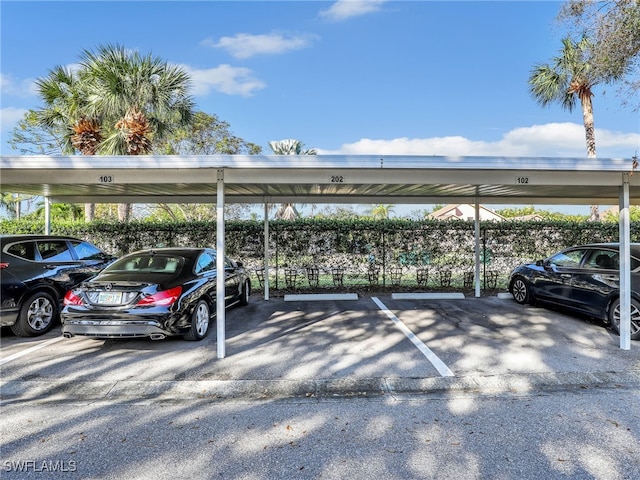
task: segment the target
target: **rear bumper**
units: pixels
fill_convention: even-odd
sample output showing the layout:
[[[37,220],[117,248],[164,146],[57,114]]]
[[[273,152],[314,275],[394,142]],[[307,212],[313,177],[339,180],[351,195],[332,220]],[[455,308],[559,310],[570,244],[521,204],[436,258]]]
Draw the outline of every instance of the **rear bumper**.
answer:
[[[66,319],[62,326],[62,335],[68,338],[75,336],[83,336],[97,338],[133,338],[148,337],[152,339],[161,339],[167,336],[171,336],[176,334],[163,329],[159,322],[149,320],[127,321],[107,320],[103,321],[95,320],[70,320]]]

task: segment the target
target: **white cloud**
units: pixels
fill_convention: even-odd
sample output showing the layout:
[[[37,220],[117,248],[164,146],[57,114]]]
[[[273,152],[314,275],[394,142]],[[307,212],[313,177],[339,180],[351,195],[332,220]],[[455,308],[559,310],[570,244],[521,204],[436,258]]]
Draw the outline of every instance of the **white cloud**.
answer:
[[[320,12],[320,16],[333,21],[342,21],[351,18],[379,11],[382,5],[387,0],[338,0],[328,9]]]
[[[275,54],[280,54],[289,51],[302,49],[308,47],[317,37],[313,35],[302,35],[286,37],[280,34],[271,34],[253,35],[245,33],[239,33],[232,37],[225,36],[221,38],[216,42],[211,39],[207,39],[202,42],[203,44],[211,47],[224,49],[236,58],[245,59],[256,55]]]
[[[0,88],[3,95],[10,95],[23,98],[32,96],[36,94],[35,85],[33,79],[26,79],[16,82],[10,75],[0,74]]]
[[[11,107],[6,107],[1,109],[0,110],[0,124],[2,132],[7,132],[14,128],[18,121],[22,119],[28,110],[26,109]]]
[[[253,76],[253,72],[249,69],[241,67],[236,67],[226,64],[222,64],[217,67],[208,69],[197,69],[187,66],[182,66],[190,75],[192,79],[194,90],[194,95],[198,96],[207,95],[211,90],[230,95],[238,95],[248,97],[253,95],[255,91],[265,88],[266,84]]]
[[[507,132],[499,141],[476,141],[460,136],[456,136],[409,139],[405,137],[390,139],[362,139],[356,142],[342,145],[336,152],[315,147],[319,154],[362,154],[411,155],[472,156],[575,157],[586,157],[584,126],[573,123],[551,123],[549,124],[517,128]],[[602,158],[617,157],[630,158],[640,147],[640,133],[620,133],[596,128],[596,140],[598,156]]]

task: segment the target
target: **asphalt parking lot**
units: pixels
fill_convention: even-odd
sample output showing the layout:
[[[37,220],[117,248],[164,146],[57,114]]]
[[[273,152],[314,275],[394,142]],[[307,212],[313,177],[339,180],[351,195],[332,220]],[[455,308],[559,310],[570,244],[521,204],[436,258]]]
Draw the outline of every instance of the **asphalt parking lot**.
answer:
[[[249,305],[227,311],[226,358],[217,359],[215,325],[202,342],[186,342],[180,337],[159,340],[102,340],[61,337],[59,326],[40,338],[19,338],[3,329],[0,356],[2,401],[124,398],[128,400],[153,399],[251,397],[353,395],[465,391],[474,393],[507,394],[529,393],[533,390],[614,386],[640,387],[640,343],[632,342],[630,351],[619,349],[619,337],[607,328],[588,319],[538,307],[523,306],[507,298],[492,297],[453,299],[398,299],[388,293],[357,296],[357,300],[290,301],[253,295]]]

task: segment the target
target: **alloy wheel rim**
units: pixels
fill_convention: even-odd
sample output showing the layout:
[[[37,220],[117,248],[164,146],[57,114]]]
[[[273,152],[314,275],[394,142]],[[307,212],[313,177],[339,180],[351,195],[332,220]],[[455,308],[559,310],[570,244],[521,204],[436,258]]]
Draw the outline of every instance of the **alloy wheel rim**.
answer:
[[[631,335],[637,334],[640,330],[640,310],[632,304],[630,314],[631,331]],[[615,307],[613,319],[618,330],[620,330],[620,303]]]
[[[53,318],[53,306],[49,300],[45,298],[39,298],[31,303],[27,312],[27,321],[30,327],[38,331],[45,329],[51,322]]]
[[[523,282],[519,280],[517,281],[516,281],[513,288],[515,297],[518,301],[522,301],[525,297],[526,288]]]
[[[196,330],[199,335],[204,335],[208,329],[208,322],[209,324],[208,315],[208,310],[205,304],[199,304],[196,315]]]

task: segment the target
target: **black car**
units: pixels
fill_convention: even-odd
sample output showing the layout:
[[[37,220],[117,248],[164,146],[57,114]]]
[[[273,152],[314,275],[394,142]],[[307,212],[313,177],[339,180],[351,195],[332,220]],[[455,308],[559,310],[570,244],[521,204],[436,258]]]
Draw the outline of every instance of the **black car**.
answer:
[[[157,340],[170,336],[181,335],[187,340],[201,340],[208,334],[210,321],[216,313],[217,278],[216,251],[208,248],[160,248],[140,251],[123,256],[106,268],[97,276],[68,292],[64,299],[65,306],[61,315],[63,336],[70,337],[77,335],[98,338],[124,338],[147,337]],[[225,259],[225,306],[248,304],[251,293],[250,279],[241,262]]]
[[[619,279],[619,243],[601,243],[576,246],[561,251],[544,260],[539,260],[534,263],[520,265],[512,271],[509,282],[509,290],[517,302],[523,304],[543,303],[560,306],[601,320],[612,325],[619,334],[620,320]],[[640,244],[632,243],[630,247],[631,293],[631,339],[640,340]]]
[[[20,336],[34,336],[43,334],[51,328],[56,320],[66,291],[86,279],[93,276],[115,258],[90,243],[74,237],[42,235],[0,235],[0,273],[1,279],[0,326],[10,326],[14,334]]]

